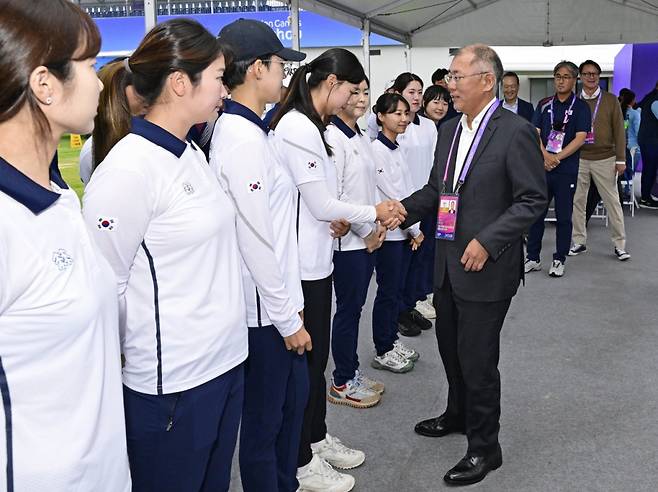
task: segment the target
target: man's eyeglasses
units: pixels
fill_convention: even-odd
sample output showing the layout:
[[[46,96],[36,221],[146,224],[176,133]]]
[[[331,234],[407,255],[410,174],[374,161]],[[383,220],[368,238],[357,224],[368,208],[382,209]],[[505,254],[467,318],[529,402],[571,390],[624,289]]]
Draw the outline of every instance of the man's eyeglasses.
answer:
[[[457,84],[462,80],[465,78],[487,74],[492,72],[485,71],[484,72],[480,72],[472,74],[466,75],[456,75],[449,73],[445,75],[443,79],[446,84],[450,84],[453,81]]]
[[[296,70],[296,68],[291,62],[280,60],[268,59],[266,60],[262,60],[262,62],[277,63],[282,65],[283,73],[284,73],[284,77],[292,76]]]
[[[554,80],[559,81],[563,81],[561,80],[568,81],[574,78],[570,75],[563,75],[557,74],[555,75],[554,76]]]
[[[600,75],[596,72],[584,72],[580,74],[582,78],[583,77],[590,78],[595,78],[599,76]]]

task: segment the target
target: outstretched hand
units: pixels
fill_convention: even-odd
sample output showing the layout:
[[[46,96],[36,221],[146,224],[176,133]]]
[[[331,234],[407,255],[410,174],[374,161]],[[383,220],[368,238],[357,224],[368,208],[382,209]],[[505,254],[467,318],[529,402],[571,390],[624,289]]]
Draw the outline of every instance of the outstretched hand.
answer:
[[[389,230],[393,230],[399,226],[405,219],[407,215],[407,212],[403,205],[397,200],[387,200],[380,203],[376,206],[377,218],[378,221]]]

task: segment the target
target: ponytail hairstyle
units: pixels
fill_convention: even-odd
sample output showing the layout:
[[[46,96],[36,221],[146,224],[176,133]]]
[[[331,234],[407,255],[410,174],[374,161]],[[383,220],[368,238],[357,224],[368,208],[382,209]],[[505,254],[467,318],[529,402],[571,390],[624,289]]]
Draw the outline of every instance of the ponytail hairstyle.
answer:
[[[94,121],[94,126],[92,144],[92,172],[103,161],[113,146],[130,131],[130,119],[116,116],[131,113],[129,104],[126,94],[126,89],[129,85],[133,85],[133,74],[124,69],[127,58],[123,57],[112,61],[100,69],[98,76],[103,84],[104,88],[100,95],[98,111]]]
[[[98,125],[93,134],[94,153],[93,158],[95,166],[103,160],[115,144],[129,133],[131,116],[125,89],[130,80],[137,94],[142,97],[146,106],[152,106],[161,95],[169,74],[178,71],[185,73],[194,85],[199,83],[202,72],[221,55],[229,56],[227,51],[220,42],[199,23],[190,19],[171,19],[156,26],[146,35],[132,55],[110,69],[107,82],[103,80],[106,88],[101,95],[101,102],[98,115],[103,118],[105,127],[102,132]]]
[[[376,116],[378,126],[383,126],[378,116],[379,113],[386,114],[394,113],[397,109],[399,103],[401,102],[405,105],[407,110],[410,111],[410,106],[408,102],[401,94],[396,92],[392,93],[384,93],[378,98],[373,110]]]
[[[92,19],[73,2],[66,0],[0,0],[0,78],[2,85],[0,92],[0,123],[10,120],[27,105],[31,114],[36,138],[40,140],[46,140],[52,137],[52,129],[46,116],[40,108],[38,99],[30,88],[30,76],[37,67],[44,66],[59,80],[64,83],[68,82],[72,76],[72,62],[95,58],[99,51],[101,42],[99,31]]]
[[[628,108],[631,107],[636,95],[632,90],[625,88],[621,89],[618,97],[621,107],[624,119],[626,119]]]
[[[278,111],[273,118],[270,127],[275,129],[282,117],[291,110],[295,109],[310,119],[317,128],[319,132],[326,151],[330,157],[334,154],[325,139],[324,133],[326,129],[326,125],[315,108],[311,96],[311,90],[317,87],[333,73],[339,81],[345,81],[355,84],[359,84],[367,78],[363,68],[356,56],[348,50],[341,48],[333,48],[326,51],[309,63],[301,66],[294,74],[289,85],[287,95]]]
[[[396,92],[401,94],[412,81],[416,81],[420,83],[421,87],[424,87],[423,81],[418,75],[408,72],[404,72],[399,75],[395,80],[391,88]]]

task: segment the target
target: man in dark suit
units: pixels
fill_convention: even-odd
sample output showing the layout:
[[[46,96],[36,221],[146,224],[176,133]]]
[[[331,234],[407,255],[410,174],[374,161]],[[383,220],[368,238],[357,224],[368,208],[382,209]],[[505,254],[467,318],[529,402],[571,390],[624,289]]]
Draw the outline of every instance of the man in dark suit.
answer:
[[[498,439],[500,408],[500,376],[498,370],[500,332],[511,301],[523,276],[523,232],[540,216],[547,204],[547,192],[543,161],[536,129],[522,118],[502,108],[495,96],[495,90],[503,72],[502,65],[495,51],[485,45],[473,45],[460,49],[450,67],[449,87],[455,106],[463,115],[448,122],[440,128],[434,166],[428,184],[402,202],[408,213],[403,229],[437,210],[439,196],[458,195],[455,240],[438,239],[436,243],[434,279],[435,306],[441,317],[437,320],[436,335],[449,386],[447,408],[441,416],[422,421],[416,425],[415,432],[426,436],[439,437],[452,433],[467,433],[468,450],[464,458],[444,476],[444,480],[450,484],[461,485],[478,482],[503,463]]]
[[[502,85],[504,97],[502,104],[503,108],[511,111],[531,122],[534,112],[534,108],[532,104],[518,97],[518,93],[520,84],[518,75],[514,72],[509,71],[504,73],[502,80]]]

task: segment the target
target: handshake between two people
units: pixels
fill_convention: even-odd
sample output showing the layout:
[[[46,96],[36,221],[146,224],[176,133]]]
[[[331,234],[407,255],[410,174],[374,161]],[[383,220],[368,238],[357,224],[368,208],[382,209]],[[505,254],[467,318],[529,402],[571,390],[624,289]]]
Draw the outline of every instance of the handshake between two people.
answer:
[[[363,239],[369,252],[373,251],[380,247],[385,237],[386,230],[395,230],[406,218],[407,212],[403,205],[397,200],[385,200],[375,206],[377,223],[375,228],[370,235]],[[330,229],[332,237],[337,238],[344,236],[349,232],[351,225],[346,219],[339,219],[331,222]]]

